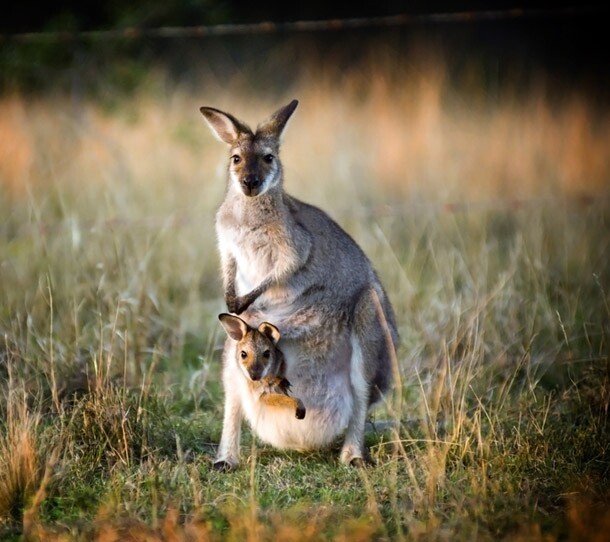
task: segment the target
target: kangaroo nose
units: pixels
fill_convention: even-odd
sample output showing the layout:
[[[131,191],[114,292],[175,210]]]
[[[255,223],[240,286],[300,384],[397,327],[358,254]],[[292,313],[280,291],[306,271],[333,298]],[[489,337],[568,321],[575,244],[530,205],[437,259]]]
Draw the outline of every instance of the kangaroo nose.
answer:
[[[251,190],[255,189],[259,187],[261,183],[261,181],[258,176],[253,174],[250,174],[245,176],[242,180],[242,182],[245,188]]]

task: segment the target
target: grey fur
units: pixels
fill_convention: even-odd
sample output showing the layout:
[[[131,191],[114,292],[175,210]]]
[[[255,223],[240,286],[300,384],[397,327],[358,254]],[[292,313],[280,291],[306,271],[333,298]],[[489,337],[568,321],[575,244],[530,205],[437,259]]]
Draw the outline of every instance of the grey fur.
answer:
[[[216,225],[227,307],[255,328],[263,321],[272,322],[281,332],[281,347],[286,359],[286,371],[296,396],[302,399],[307,409],[308,419],[297,423],[292,420],[268,419],[253,429],[265,440],[281,448],[317,448],[330,444],[338,435],[345,434],[341,460],[347,463],[360,462],[364,456],[364,430],[367,411],[392,386],[392,359],[398,339],[393,309],[370,261],[352,238],[323,211],[288,195],[283,188],[283,171],[279,156],[281,135],[297,104],[295,100],[273,114],[254,131],[233,116],[213,108],[202,107],[201,111],[216,136],[230,146],[229,179],[226,196],[217,213]],[[232,372],[224,366],[225,418],[217,460],[236,467],[238,461],[239,433],[244,404],[232,385]],[[387,322],[392,344],[388,344],[382,319]],[[385,318],[379,318],[375,296],[379,299]],[[224,350],[234,348],[229,339]]]

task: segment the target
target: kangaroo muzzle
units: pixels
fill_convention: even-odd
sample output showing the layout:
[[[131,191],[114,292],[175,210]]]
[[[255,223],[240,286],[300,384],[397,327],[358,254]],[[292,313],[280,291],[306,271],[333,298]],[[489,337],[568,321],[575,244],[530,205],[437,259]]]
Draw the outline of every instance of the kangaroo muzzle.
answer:
[[[254,174],[248,174],[242,178],[241,182],[243,191],[245,195],[252,196],[257,195],[259,189],[262,184],[260,177]]]

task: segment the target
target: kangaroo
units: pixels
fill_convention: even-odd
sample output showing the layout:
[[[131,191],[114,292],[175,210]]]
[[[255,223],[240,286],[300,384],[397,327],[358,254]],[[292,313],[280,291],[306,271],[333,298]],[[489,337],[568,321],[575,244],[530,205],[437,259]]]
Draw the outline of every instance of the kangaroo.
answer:
[[[226,197],[216,213],[216,230],[222,270],[225,302],[229,311],[240,315],[249,326],[256,328],[263,322],[274,322],[281,334],[281,349],[285,357],[286,375],[307,410],[307,419],[298,420],[284,408],[259,420],[253,430],[261,439],[279,448],[305,450],[325,448],[344,435],[340,458],[346,464],[362,465],[367,458],[363,441],[368,409],[390,389],[392,381],[392,358],[398,340],[394,312],[372,264],[354,240],[322,210],[290,196],[283,188],[284,176],[279,154],[282,134],[299,102],[295,99],[258,125],[256,131],[230,114],[211,107],[204,107],[200,110],[215,136],[230,147]],[[243,389],[236,385],[237,368],[225,367],[224,379],[225,405],[222,436],[215,463],[230,469],[239,465],[239,429],[245,411]],[[229,359],[234,343],[225,343],[225,359]]]
[[[286,407],[291,409],[297,419],[303,419],[307,412],[301,400],[289,395],[290,383],[285,377],[285,361],[282,353],[277,346],[281,334],[273,324],[262,322],[257,329],[251,327],[239,317],[224,313],[219,315],[219,320],[232,341],[224,352],[229,355],[224,364],[228,380],[224,386],[235,386],[236,374],[235,367],[240,367],[242,374],[242,404],[252,408],[244,408],[244,414],[254,428],[263,413],[257,402],[270,407]]]

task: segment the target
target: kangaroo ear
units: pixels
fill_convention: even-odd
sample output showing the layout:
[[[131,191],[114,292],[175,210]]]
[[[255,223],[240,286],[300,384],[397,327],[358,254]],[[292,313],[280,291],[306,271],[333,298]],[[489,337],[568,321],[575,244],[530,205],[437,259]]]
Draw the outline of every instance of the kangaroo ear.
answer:
[[[200,110],[212,130],[213,134],[221,141],[229,145],[233,145],[240,135],[244,133],[252,133],[249,127],[231,115],[210,107],[201,107]]]
[[[263,322],[258,326],[258,331],[265,335],[272,341],[275,346],[280,339],[280,333],[277,327],[267,322]]]
[[[222,325],[229,336],[233,339],[237,341],[241,341],[250,328],[242,319],[236,316],[225,313],[221,313],[218,317]]]
[[[280,140],[288,121],[298,105],[298,100],[293,100],[287,105],[281,108],[274,113],[267,119],[260,124],[257,129],[257,133],[264,133],[274,137],[279,140]]]

